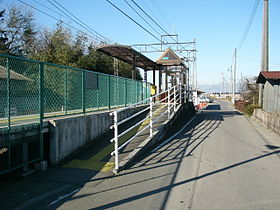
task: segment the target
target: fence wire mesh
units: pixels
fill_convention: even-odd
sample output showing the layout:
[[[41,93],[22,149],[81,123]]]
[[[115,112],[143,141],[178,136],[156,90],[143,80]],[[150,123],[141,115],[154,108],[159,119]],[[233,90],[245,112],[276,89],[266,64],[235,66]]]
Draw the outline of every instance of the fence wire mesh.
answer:
[[[43,158],[42,124],[44,119],[59,116],[103,110],[109,110],[115,108],[129,105],[150,97],[150,84],[144,82],[95,72],[91,71],[42,62],[5,55],[0,55],[0,138],[0,174],[16,168],[22,167],[27,165],[31,162]],[[34,129],[38,129],[38,135],[24,139],[16,139],[13,134],[13,130],[24,129],[30,128]],[[26,151],[29,151],[26,157]]]

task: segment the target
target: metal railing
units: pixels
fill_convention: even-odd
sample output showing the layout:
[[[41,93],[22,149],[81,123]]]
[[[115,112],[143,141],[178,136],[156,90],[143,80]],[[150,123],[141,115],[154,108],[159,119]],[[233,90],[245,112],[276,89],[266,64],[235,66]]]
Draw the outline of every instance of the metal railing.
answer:
[[[114,138],[109,141],[114,144],[114,151],[110,154],[115,156],[115,170],[118,171],[119,169],[119,152],[133,140],[145,131],[145,130],[149,128],[149,136],[152,137],[154,133],[154,124],[160,120],[165,115],[167,115],[167,120],[171,119],[178,109],[179,108],[179,104],[187,102],[187,90],[180,84],[170,88],[169,89],[151,97],[131,106],[113,111],[109,114],[113,117],[114,124],[109,128],[114,130]],[[140,111],[136,113],[131,116],[121,120],[119,118],[120,113],[132,107],[134,107],[141,104],[148,104],[148,106]],[[128,121],[138,116],[143,113],[149,111],[149,113],[146,117],[137,122],[129,128],[124,130],[123,132],[119,133],[119,126]],[[119,146],[119,139],[126,134],[139,126],[148,119],[147,125],[140,129],[131,137]]]

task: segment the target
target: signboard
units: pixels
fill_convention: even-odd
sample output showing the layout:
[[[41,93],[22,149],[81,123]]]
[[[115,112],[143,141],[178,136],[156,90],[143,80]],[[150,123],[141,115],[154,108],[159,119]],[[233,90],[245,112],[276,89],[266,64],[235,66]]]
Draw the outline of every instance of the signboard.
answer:
[[[85,88],[87,89],[96,90],[100,89],[98,87],[98,74],[91,72],[86,72],[85,77]]]

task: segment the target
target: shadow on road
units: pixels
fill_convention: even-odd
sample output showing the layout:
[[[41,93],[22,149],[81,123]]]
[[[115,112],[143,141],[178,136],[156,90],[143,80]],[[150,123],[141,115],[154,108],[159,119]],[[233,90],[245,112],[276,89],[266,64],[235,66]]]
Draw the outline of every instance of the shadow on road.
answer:
[[[160,209],[164,209],[166,206],[168,198],[173,188],[191,182],[208,177],[239,166],[276,154],[280,153],[279,147],[276,147],[272,145],[265,145],[270,149],[274,150],[273,152],[251,158],[201,175],[192,177],[179,182],[175,182],[178,175],[179,170],[184,159],[193,156],[194,151],[203,146],[203,142],[207,141],[213,133],[223,122],[225,117],[230,117],[241,114],[233,110],[222,111],[219,105],[213,104],[215,105],[209,105],[205,111],[201,114],[183,131],[170,142],[156,151],[148,154],[139,160],[129,169],[122,172],[116,176],[94,177],[94,174],[90,174],[91,171],[81,170],[72,174],[72,170],[69,170],[69,178],[64,178],[65,184],[72,179],[77,179],[77,183],[73,182],[73,180],[69,183],[75,183],[75,187],[81,187],[87,184],[100,183],[105,180],[111,179],[112,181],[121,177],[125,180],[129,176],[131,180],[131,176],[138,178],[133,181],[128,181],[124,183],[116,181],[114,185],[108,186],[98,190],[93,189],[93,192],[80,194],[76,193],[52,206],[51,209],[55,209],[58,208],[68,201],[77,201],[80,199],[97,195],[104,197],[117,193],[121,188],[132,187],[137,188],[137,186],[153,180],[158,180],[165,177],[169,177],[169,182],[157,187],[148,189],[141,193],[133,192],[125,197],[111,202],[109,198],[107,202],[108,203],[100,204],[92,202],[92,209],[107,209],[120,206],[124,204],[138,200],[161,193],[164,193],[162,200]],[[155,176],[152,172],[153,170],[164,169],[172,166],[173,168],[171,171],[159,173]],[[71,193],[74,188],[70,188],[64,193]],[[62,176],[62,174],[57,174],[58,178]],[[55,181],[55,176],[51,178]],[[143,172],[145,172],[145,176],[143,176]]]
[[[74,200],[86,196],[103,193],[124,187],[140,184],[142,184],[148,181],[158,179],[167,176],[172,176],[171,181],[164,186],[138,194],[132,195],[120,200],[92,208],[93,209],[103,209],[112,208],[130,202],[137,200],[160,193],[165,191],[165,195],[160,209],[164,209],[171,191],[175,187],[207,177],[246,164],[276,154],[280,153],[280,150],[245,160],[210,172],[175,183],[176,178],[183,159],[191,155],[198,148],[203,145],[202,143],[219,127],[225,117],[236,115],[241,115],[237,112],[228,111],[219,111],[218,106],[214,106],[212,110],[217,110],[217,112],[206,112],[201,115],[184,131],[171,142],[164,147],[142,159],[140,163],[135,165],[132,170],[128,170],[118,176],[128,176],[134,174],[136,177],[138,173],[145,171],[150,171],[155,169],[172,165],[176,165],[175,170],[171,173],[160,174],[155,177],[146,178],[139,181],[117,186],[90,194],[75,197]],[[278,148],[272,147],[276,149]]]
[[[275,154],[280,153],[280,150],[276,151],[252,158],[206,173],[202,175],[190,178],[180,182],[174,183],[183,159],[192,156],[193,152],[200,147],[203,146],[203,142],[207,140],[210,135],[218,128],[223,121],[224,117],[228,117],[236,115],[241,115],[237,112],[233,111],[220,111],[220,106],[212,105],[194,121],[180,134],[172,141],[160,149],[142,158],[139,163],[135,164],[132,168],[119,174],[117,177],[136,176],[144,171],[148,172],[160,168],[168,167],[172,165],[175,166],[175,170],[172,172],[149,177],[145,176],[145,178],[137,181],[124,184],[120,184],[116,186],[91,193],[74,196],[67,200],[75,200],[89,196],[100,194],[105,196],[107,192],[113,193],[116,190],[122,187],[135,186],[142,184],[148,181],[162,178],[167,176],[171,177],[171,181],[164,186],[161,186],[155,189],[149,190],[143,193],[137,194],[132,194],[122,199],[92,208],[93,209],[103,209],[112,208],[130,202],[163,192],[165,192],[165,195],[162,201],[161,209],[164,209],[171,191],[175,187],[191,182],[237,167]],[[272,146],[271,149],[279,149]],[[211,112],[207,112],[207,110],[212,110]],[[271,145],[267,145],[269,148]],[[95,179],[90,181],[96,181]]]

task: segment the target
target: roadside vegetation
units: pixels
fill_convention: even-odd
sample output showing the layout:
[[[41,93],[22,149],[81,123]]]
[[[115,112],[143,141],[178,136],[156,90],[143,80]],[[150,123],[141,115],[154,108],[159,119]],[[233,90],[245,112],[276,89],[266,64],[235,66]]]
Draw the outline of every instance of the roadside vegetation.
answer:
[[[102,53],[95,51],[95,48],[105,43],[92,38],[85,33],[79,32],[75,33],[65,26],[62,21],[56,23],[55,27],[51,29],[42,27],[37,24],[32,11],[22,7],[12,6],[7,9],[0,8],[0,54],[4,54],[28,58],[46,62],[53,63],[100,72],[108,74],[114,74],[114,62],[112,58]],[[132,66],[119,60],[118,65],[118,74],[119,76],[131,78],[131,72]],[[136,75],[136,79],[143,80],[138,69]]]
[[[242,78],[242,80],[240,84],[241,99],[237,101],[235,101],[235,107],[240,111],[245,114],[249,116],[252,116],[254,109],[259,108],[258,103],[258,86],[256,82],[257,77],[252,77],[254,78]]]

